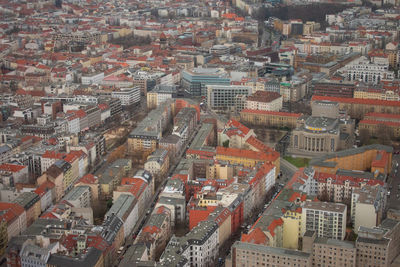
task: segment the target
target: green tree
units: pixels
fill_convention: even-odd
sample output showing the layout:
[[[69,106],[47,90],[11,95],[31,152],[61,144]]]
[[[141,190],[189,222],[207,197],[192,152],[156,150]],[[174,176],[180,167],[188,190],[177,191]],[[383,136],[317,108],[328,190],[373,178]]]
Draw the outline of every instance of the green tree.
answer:
[[[223,147],[228,148],[229,146],[229,140],[227,140],[223,142]]]

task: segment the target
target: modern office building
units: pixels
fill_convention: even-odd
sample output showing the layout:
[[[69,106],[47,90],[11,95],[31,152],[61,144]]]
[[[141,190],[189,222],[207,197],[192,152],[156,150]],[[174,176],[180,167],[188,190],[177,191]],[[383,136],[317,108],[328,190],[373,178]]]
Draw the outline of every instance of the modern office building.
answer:
[[[140,102],[140,89],[137,85],[136,87],[128,88],[121,88],[121,89],[117,91],[113,91],[111,94],[112,97],[120,99],[122,107],[123,106],[127,106],[135,104]]]
[[[252,87],[248,86],[228,85],[207,85],[207,101],[208,107],[214,110],[218,110],[225,111],[235,110],[236,96],[246,96],[251,95],[252,91]]]
[[[182,70],[182,86],[185,90],[187,92],[193,96],[206,96],[207,92],[206,91],[206,84],[223,85],[230,85],[230,79],[227,72],[225,70],[216,68],[195,68],[191,70]]]

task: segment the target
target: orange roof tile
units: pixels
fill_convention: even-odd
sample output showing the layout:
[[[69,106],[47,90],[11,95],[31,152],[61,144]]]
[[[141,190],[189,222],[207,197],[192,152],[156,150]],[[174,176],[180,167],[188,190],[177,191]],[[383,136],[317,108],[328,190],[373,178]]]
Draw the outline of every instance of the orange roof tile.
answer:
[[[296,113],[281,112],[273,111],[256,110],[252,109],[244,109],[240,112],[243,113],[247,113],[260,114],[273,115],[278,116],[295,117],[299,118],[302,114]]]
[[[0,221],[4,220],[5,221],[9,224],[13,222],[16,219],[24,212],[24,208],[17,204],[13,203],[0,202]]]
[[[313,101],[320,101],[324,100],[338,102],[342,103],[357,104],[371,105],[382,106],[400,106],[400,101],[393,101],[383,100],[371,99],[351,98],[345,98],[326,96],[321,96],[313,95],[312,100]]]
[[[243,242],[262,245],[267,245],[268,238],[265,234],[261,229],[257,227],[248,234],[242,234],[241,241]]]
[[[4,163],[6,164],[1,164],[0,166],[0,170],[4,171],[13,172],[18,172],[26,168],[27,168],[27,167],[23,165],[12,164]]]

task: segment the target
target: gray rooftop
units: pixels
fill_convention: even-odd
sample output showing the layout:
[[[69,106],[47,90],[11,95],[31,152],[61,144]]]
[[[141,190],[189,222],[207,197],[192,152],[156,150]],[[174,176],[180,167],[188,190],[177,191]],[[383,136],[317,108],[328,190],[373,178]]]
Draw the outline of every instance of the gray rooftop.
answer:
[[[122,220],[125,220],[126,214],[131,211],[130,208],[137,202],[134,197],[134,196],[126,194],[121,194],[108,211],[105,215],[105,217],[108,217],[112,215],[110,214],[114,214]]]
[[[355,243],[353,242],[327,238],[321,237],[317,237],[314,242],[315,243],[324,244],[332,246],[340,247],[350,249],[355,249]]]
[[[86,191],[90,191],[90,187],[89,186],[81,185],[73,188],[64,198],[65,200],[70,201],[74,201],[79,199]]]
[[[385,152],[391,153],[393,152],[393,148],[394,147],[377,144],[372,144],[374,145],[369,145],[356,148],[352,148],[340,151],[333,153],[326,154],[312,159],[309,164],[309,166],[333,167],[337,165],[337,163],[335,162],[327,162],[327,160],[336,158],[337,157],[345,157],[354,155],[362,153],[373,149],[387,151]]]
[[[194,139],[190,147],[192,149],[198,149],[204,146],[207,138],[211,131],[213,130],[214,126],[213,124],[205,123],[203,123],[200,129]]]
[[[310,259],[310,254],[305,252],[288,249],[267,246],[263,245],[259,245],[248,243],[237,241],[233,244],[232,248],[234,248],[244,250],[248,250],[256,252],[258,252],[271,255],[279,255],[289,257],[303,258],[304,260],[309,259]]]

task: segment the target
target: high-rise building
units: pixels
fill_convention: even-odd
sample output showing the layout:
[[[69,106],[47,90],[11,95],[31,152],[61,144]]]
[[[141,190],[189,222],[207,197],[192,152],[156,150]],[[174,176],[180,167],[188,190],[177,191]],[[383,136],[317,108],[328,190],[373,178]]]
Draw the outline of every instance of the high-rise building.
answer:
[[[302,236],[307,230],[316,231],[317,237],[323,237],[336,239],[343,240],[345,236],[346,232],[347,205],[342,204],[338,203],[318,202],[306,202],[302,208]]]

